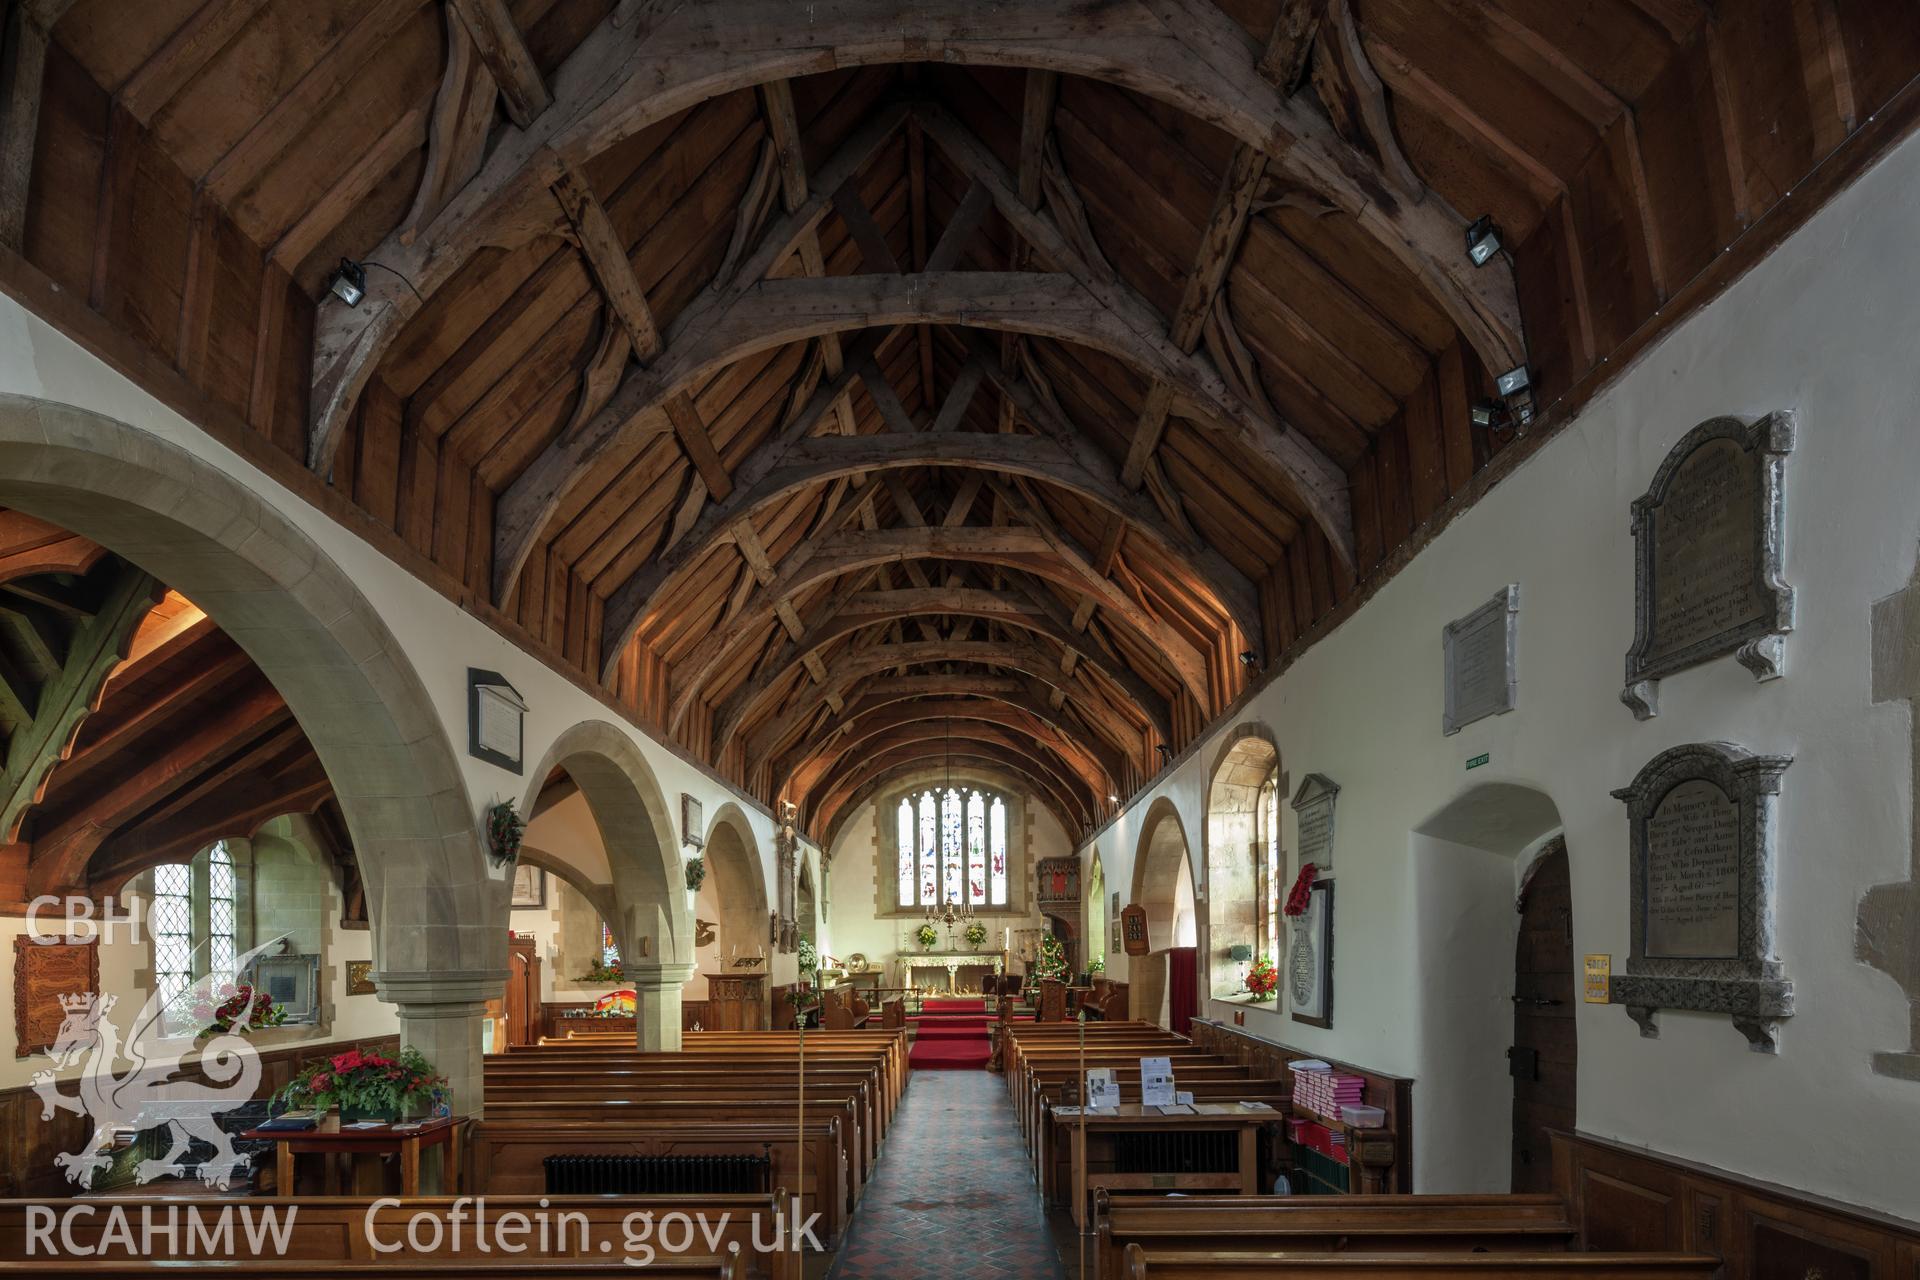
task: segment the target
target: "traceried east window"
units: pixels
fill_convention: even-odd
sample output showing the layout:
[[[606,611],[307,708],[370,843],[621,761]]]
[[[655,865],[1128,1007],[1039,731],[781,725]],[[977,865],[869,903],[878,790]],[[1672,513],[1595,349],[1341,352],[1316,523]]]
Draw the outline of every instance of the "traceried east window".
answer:
[[[896,815],[898,901],[901,907],[953,905],[1004,907],[1009,903],[1008,805],[1004,797],[974,786],[940,791],[930,789],[901,799]]]

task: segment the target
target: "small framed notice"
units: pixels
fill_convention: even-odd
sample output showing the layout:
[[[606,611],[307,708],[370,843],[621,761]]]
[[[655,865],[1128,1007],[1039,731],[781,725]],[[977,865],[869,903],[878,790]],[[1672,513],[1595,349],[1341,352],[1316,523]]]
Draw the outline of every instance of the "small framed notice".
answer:
[[[1170,1106],[1176,1103],[1176,1090],[1170,1057],[1150,1057],[1141,1059],[1140,1069],[1142,1094],[1141,1101],[1143,1106]]]
[[[1587,954],[1584,959],[1584,1003],[1610,1004],[1611,954]]]
[[[1111,1068],[1097,1068],[1087,1070],[1087,1108],[1092,1109],[1114,1109],[1120,1104],[1120,1092],[1115,1071]]]

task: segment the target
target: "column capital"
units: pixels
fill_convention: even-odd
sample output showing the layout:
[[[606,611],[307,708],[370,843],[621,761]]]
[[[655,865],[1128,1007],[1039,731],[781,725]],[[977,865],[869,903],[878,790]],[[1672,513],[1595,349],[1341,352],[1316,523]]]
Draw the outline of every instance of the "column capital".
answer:
[[[373,974],[381,1001],[399,1006],[403,1015],[410,1017],[468,1017],[482,1011],[486,1003],[503,995],[508,973],[505,969],[484,970],[384,971]]]
[[[680,987],[695,974],[697,967],[694,963],[657,963],[659,964],[629,965],[623,967],[623,976],[637,988],[645,988],[651,990]]]

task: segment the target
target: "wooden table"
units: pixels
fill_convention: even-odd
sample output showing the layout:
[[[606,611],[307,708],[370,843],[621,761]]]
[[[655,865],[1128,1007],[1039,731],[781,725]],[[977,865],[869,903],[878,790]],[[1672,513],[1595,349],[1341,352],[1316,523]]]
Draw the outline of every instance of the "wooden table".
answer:
[[[326,1155],[326,1194],[338,1194],[338,1177],[333,1155],[395,1154],[399,1157],[402,1197],[420,1196],[420,1159],[423,1148],[444,1147],[442,1195],[459,1195],[466,1118],[457,1116],[428,1120],[415,1127],[342,1128],[339,1113],[330,1113],[312,1130],[253,1129],[242,1135],[246,1138],[276,1143],[276,1193],[282,1197],[294,1195],[294,1156],[313,1153]]]
[[[1055,1127],[1070,1130],[1073,1221],[1084,1229],[1091,1194],[1100,1187],[1112,1190],[1178,1190],[1258,1194],[1258,1136],[1262,1127],[1283,1121],[1284,1113],[1276,1109],[1234,1102],[1193,1104],[1194,1114],[1164,1114],[1159,1107],[1133,1104],[1087,1111],[1082,1125],[1079,1107],[1054,1107],[1049,1113]],[[1234,1170],[1210,1173],[1089,1171],[1089,1147],[1098,1143],[1111,1150],[1113,1137],[1126,1133],[1191,1133],[1225,1131],[1236,1135]],[[1043,1194],[1056,1189],[1046,1187],[1051,1159],[1042,1159]]]

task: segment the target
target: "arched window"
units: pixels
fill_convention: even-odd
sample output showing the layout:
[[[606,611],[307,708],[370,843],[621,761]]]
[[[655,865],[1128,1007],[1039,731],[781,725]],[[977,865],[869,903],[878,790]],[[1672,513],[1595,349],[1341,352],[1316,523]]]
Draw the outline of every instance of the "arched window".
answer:
[[[1263,783],[1257,799],[1255,849],[1257,880],[1260,886],[1261,920],[1260,924],[1261,954],[1277,962],[1280,948],[1282,876],[1279,829],[1279,786],[1277,771]]]
[[[1010,877],[1007,839],[1008,805],[1004,797],[977,787],[953,787],[901,797],[896,813],[896,884],[898,904],[902,909],[953,904],[980,907],[1007,907],[1010,900]]]
[[[603,919],[602,924],[602,967],[610,971],[620,966],[621,962],[620,950],[609,925]]]
[[[156,987],[164,1002],[166,1025],[170,1033],[198,1027],[186,998],[195,981],[204,977],[219,983],[235,982],[238,955],[235,863],[224,841],[214,843],[201,861],[158,865],[152,871],[152,898],[147,922],[153,947]]]

